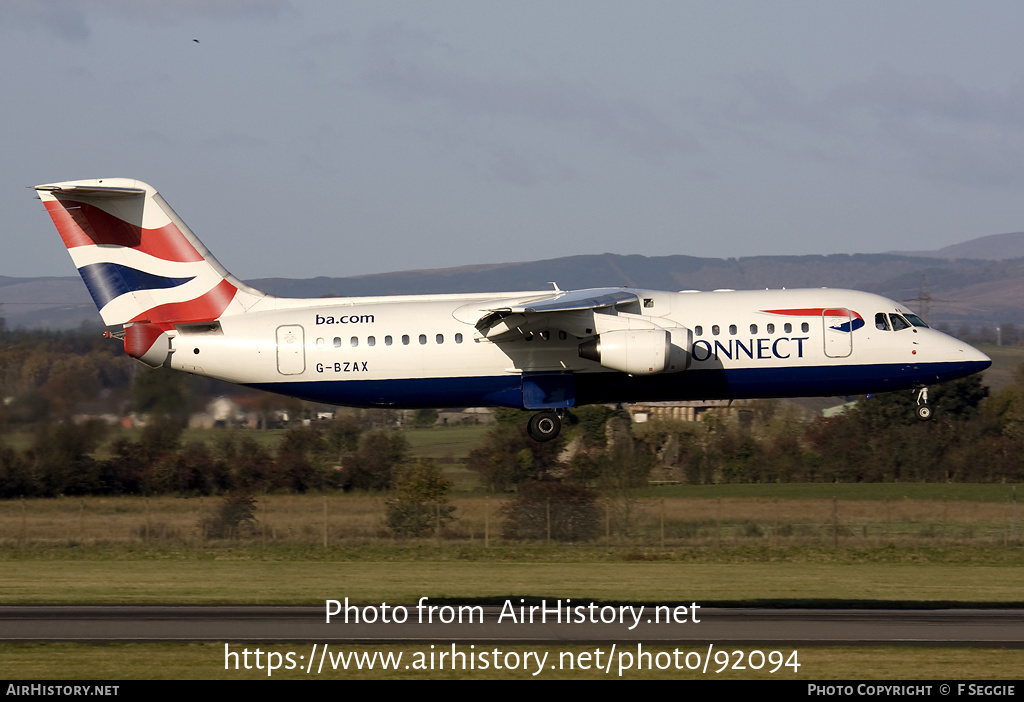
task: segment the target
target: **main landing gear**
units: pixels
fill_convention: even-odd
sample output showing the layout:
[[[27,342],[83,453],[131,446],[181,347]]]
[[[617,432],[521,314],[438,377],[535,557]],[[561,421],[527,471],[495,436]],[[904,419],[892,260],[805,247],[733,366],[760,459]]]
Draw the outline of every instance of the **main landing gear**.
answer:
[[[536,441],[541,442],[549,441],[554,439],[559,435],[561,427],[561,418],[565,412],[564,410],[545,410],[536,414],[529,420],[527,430],[530,437]]]
[[[931,406],[928,403],[928,387],[923,387],[919,389],[917,397],[917,405],[915,409],[915,413],[919,421],[927,421],[931,419],[933,414]]]

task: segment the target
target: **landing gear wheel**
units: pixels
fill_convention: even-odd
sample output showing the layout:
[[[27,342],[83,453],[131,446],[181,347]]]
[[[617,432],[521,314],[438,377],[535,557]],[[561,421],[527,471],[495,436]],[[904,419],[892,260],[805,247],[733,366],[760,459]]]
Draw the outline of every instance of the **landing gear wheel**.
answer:
[[[536,441],[540,442],[544,442],[552,440],[556,438],[560,432],[561,426],[561,420],[555,412],[547,410],[537,413],[530,419],[527,427],[529,436]]]
[[[917,393],[917,404],[915,409],[915,413],[919,421],[927,421],[931,419],[932,415],[932,409],[928,403],[928,387],[921,387]]]

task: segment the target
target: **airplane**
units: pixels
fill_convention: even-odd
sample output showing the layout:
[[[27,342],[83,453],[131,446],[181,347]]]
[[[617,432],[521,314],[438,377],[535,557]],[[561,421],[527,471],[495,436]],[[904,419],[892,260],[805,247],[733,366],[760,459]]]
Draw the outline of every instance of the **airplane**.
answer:
[[[497,406],[533,410],[527,433],[536,441],[554,440],[570,407],[593,403],[853,395],[918,388],[918,418],[930,418],[926,386],[983,371],[992,361],[976,348],[936,330],[897,302],[875,294],[841,289],[723,290],[670,292],[620,287],[492,293],[307,299],[281,298],[256,290],[226,271],[151,185],[136,180],[116,178],[61,182],[35,186],[107,326],[122,327],[109,335],[121,339],[126,353],[148,366],[170,368],[313,401],[338,405],[413,409],[453,406]]]

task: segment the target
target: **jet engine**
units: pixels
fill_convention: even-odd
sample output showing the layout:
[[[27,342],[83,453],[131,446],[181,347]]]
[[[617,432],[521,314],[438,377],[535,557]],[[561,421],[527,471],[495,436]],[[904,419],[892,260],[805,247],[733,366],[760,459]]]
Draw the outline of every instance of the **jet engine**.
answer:
[[[645,375],[684,370],[690,360],[686,349],[688,345],[682,338],[682,347],[673,343],[674,333],[664,329],[637,329],[633,330],[617,330],[604,332],[579,346],[579,356],[608,368],[633,375]],[[679,328],[678,332],[684,339],[689,336],[687,330]]]

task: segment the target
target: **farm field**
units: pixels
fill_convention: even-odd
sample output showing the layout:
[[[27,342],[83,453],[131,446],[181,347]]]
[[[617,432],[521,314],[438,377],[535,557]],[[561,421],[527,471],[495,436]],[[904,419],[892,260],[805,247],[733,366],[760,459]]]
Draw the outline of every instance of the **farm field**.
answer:
[[[591,542],[572,544],[502,539],[502,508],[509,497],[459,493],[452,500],[457,520],[423,539],[397,538],[385,527],[385,498],[376,494],[276,495],[257,497],[254,525],[221,539],[203,532],[218,511],[219,498],[85,498],[0,501],[0,603],[60,602],[267,603],[319,602],[328,597],[396,601],[420,596],[470,598],[509,596],[565,597],[653,602],[690,600],[784,602],[792,604],[829,602],[1016,603],[1024,600],[1024,555],[1019,512],[1012,485],[871,485],[671,486],[643,489],[601,503],[606,531]]]
[[[826,546],[835,548],[969,546],[988,547],[1021,543],[1021,515],[1014,486],[959,484],[876,484],[665,485],[618,492],[599,500],[597,510],[602,522],[598,537],[586,546],[659,548],[745,546]],[[211,538],[224,497],[103,497],[0,500],[0,549],[59,548],[74,549],[135,546],[197,549],[250,546],[337,546],[396,545],[396,538],[386,525],[386,495],[382,493],[338,493],[256,496],[253,522],[224,540]],[[452,492],[455,520],[425,539],[409,542],[488,547],[501,545],[503,510],[512,497],[464,490]]]

